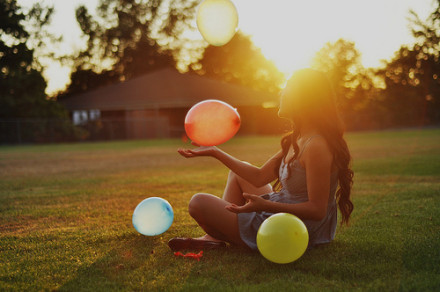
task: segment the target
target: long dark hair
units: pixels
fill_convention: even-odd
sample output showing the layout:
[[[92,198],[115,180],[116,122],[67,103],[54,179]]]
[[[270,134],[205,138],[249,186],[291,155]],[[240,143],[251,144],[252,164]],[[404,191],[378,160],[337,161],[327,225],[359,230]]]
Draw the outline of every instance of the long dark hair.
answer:
[[[354,207],[350,199],[354,173],[351,169],[351,156],[346,142],[343,136],[345,129],[336,106],[335,93],[329,80],[324,73],[310,69],[302,69],[293,74],[286,85],[290,87],[294,81],[295,85],[295,96],[287,96],[294,100],[291,104],[293,112],[292,125],[292,131],[284,135],[281,140],[282,155],[279,160],[278,166],[275,170],[278,177],[273,189],[279,189],[280,183],[278,168],[281,162],[286,156],[290,148],[293,147],[294,155],[287,163],[289,167],[297,157],[300,150],[296,140],[301,136],[301,123],[305,121],[316,126],[317,130],[325,139],[333,155],[333,159],[334,163],[338,169],[338,177],[339,187],[336,193],[336,198],[342,217],[341,224],[345,223],[348,224],[349,219]],[[290,167],[287,174],[290,176]]]

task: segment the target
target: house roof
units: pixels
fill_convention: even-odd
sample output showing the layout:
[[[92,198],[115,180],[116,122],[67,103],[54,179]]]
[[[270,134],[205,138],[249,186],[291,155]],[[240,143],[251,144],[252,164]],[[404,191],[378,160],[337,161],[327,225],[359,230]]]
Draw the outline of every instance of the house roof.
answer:
[[[208,99],[218,99],[226,102],[234,106],[249,106],[262,105],[267,102],[273,102],[277,100],[274,94],[266,93],[253,90],[246,87],[223,82],[194,74],[183,74],[174,69],[166,68],[132,79],[128,81],[103,87],[80,94],[67,97],[59,100],[69,110],[87,110],[91,109],[110,110],[128,110],[141,109],[190,107],[200,101]]]

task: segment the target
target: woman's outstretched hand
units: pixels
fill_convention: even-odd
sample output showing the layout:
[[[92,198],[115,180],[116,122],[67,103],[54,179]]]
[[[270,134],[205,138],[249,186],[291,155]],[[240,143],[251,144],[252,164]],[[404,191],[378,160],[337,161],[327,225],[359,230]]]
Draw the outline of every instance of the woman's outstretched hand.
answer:
[[[261,196],[252,194],[244,193],[243,192],[243,196],[247,201],[247,203],[241,206],[235,205],[237,204],[232,204],[225,206],[226,209],[232,212],[236,213],[240,213],[257,212],[264,211],[266,208],[267,200],[265,199]]]
[[[192,145],[196,146],[199,148],[191,149],[184,149],[180,148],[178,149],[178,153],[186,158],[190,158],[200,156],[215,156],[216,151],[218,150],[217,147],[213,146],[201,146],[194,142],[192,142]]]

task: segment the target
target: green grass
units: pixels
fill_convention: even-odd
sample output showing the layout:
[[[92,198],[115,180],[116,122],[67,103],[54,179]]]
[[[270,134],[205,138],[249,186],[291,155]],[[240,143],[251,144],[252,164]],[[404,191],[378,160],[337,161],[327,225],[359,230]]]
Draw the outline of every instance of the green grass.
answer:
[[[329,245],[311,250],[297,261],[286,265],[270,263],[257,253],[235,248],[223,250],[205,251],[201,261],[175,257],[166,244],[172,236],[201,236],[203,232],[187,212],[188,201],[195,192],[206,192],[221,195],[228,170],[210,158],[183,159],[175,151],[183,144],[176,140],[141,141],[0,147],[0,290],[68,290],[72,291],[135,290],[232,290],[237,291],[328,290],[332,291],[347,290],[423,291],[440,289],[440,129],[354,133],[346,134],[354,159],[355,181],[353,193],[355,208],[350,227],[338,227],[335,241]],[[175,220],[170,229],[160,236],[146,237],[136,233],[131,224],[132,211],[140,201],[149,196],[159,196],[168,200],[174,208]],[[279,137],[239,137],[225,144],[223,149],[244,160],[260,165],[278,149]]]

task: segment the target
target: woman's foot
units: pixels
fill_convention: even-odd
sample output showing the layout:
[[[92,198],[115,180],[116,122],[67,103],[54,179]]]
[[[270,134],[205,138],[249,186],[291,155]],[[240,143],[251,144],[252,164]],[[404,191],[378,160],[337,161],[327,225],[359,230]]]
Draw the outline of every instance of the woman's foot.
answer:
[[[196,238],[182,238],[178,237],[170,239],[168,243],[169,247],[174,251],[182,250],[187,249],[199,250],[208,249],[215,249],[227,247],[226,242],[217,239],[213,237],[206,234],[206,235]]]
[[[201,240],[211,241],[218,242],[224,242],[224,241],[217,239],[213,237],[208,234],[204,234],[206,235],[200,237],[194,238],[192,239]]]

